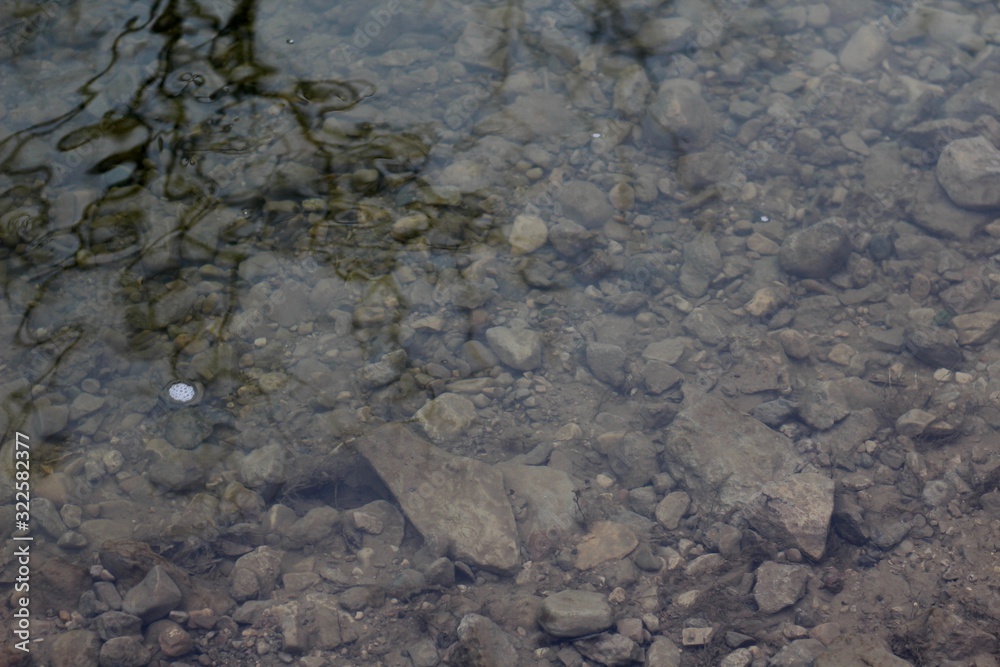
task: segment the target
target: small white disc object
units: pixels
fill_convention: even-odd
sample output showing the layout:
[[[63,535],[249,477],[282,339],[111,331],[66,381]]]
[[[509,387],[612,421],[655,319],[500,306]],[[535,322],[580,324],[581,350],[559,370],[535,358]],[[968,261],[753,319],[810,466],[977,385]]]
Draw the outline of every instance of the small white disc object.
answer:
[[[182,403],[190,402],[195,396],[196,392],[195,387],[189,384],[183,382],[179,382],[170,386],[168,390],[168,395],[173,400]]]

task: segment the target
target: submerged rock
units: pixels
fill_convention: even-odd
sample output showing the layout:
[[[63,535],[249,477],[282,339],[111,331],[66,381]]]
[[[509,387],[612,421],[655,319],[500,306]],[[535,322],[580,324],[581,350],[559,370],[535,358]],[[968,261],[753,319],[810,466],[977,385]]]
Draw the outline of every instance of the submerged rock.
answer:
[[[520,563],[516,526],[500,472],[480,461],[448,454],[415,435],[400,424],[388,424],[377,429],[358,442],[357,449],[371,465],[399,502],[405,514],[426,540],[448,546],[452,557],[475,566],[506,573],[513,571]]]

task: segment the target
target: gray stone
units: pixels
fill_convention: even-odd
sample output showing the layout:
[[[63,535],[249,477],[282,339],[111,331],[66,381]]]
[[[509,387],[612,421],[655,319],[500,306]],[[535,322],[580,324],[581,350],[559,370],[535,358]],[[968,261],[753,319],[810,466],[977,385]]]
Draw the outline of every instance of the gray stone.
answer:
[[[311,593],[302,598],[268,608],[262,613],[276,624],[282,636],[284,651],[294,654],[299,654],[314,650],[326,651],[337,648],[343,642],[344,626],[350,621],[338,610],[337,599],[332,595],[320,593]]]
[[[142,667],[148,664],[152,656],[150,651],[142,642],[141,637],[129,636],[110,638],[101,648],[99,656],[99,667]]]
[[[233,582],[238,583],[244,592],[256,588],[256,596],[265,597],[273,591],[280,573],[281,559],[285,553],[267,546],[262,546],[242,556],[235,563],[232,574]],[[234,590],[234,596],[239,602],[252,596],[242,595],[236,595]]]
[[[405,569],[400,572],[390,581],[386,587],[386,593],[390,596],[402,600],[407,601],[427,589],[427,583],[425,575],[420,571],[412,569]]]
[[[655,513],[656,520],[663,526],[669,530],[676,530],[680,521],[689,508],[691,500],[690,496],[686,492],[678,491],[666,495],[659,503],[656,508]]]
[[[631,117],[637,117],[645,110],[646,102],[651,91],[651,87],[648,76],[644,68],[637,64],[627,65],[624,70],[617,75],[615,83],[613,109]]]
[[[520,563],[516,526],[500,472],[479,461],[450,455],[418,437],[401,424],[388,424],[378,428],[357,442],[357,449],[371,465],[399,502],[406,516],[427,541],[449,546],[452,557],[486,569],[507,573],[517,568]]]
[[[779,255],[779,264],[785,272],[802,278],[828,278],[841,269],[851,254],[852,246],[850,239],[842,226],[842,219],[830,218],[805,229],[790,234],[783,243]]]
[[[836,381],[822,381],[811,384],[800,397],[799,414],[804,422],[816,429],[827,430],[852,413],[843,385]]]
[[[884,35],[877,25],[868,23],[859,27],[845,44],[841,50],[838,57],[841,67],[850,74],[862,74],[870,71],[879,65],[887,53],[888,45]]]
[[[593,236],[584,226],[572,220],[562,220],[553,226],[549,231],[549,241],[559,254],[569,258],[575,257],[590,247]]]
[[[286,448],[278,444],[270,444],[253,451],[242,459],[239,464],[239,474],[243,484],[251,489],[257,489],[280,485],[286,480],[286,467],[287,452]]]
[[[792,547],[797,548],[814,561],[820,560],[824,554],[829,526],[834,504],[834,483],[832,479],[815,473],[802,473],[792,475],[781,481],[770,482],[764,485],[760,493],[748,505],[745,515],[750,524],[763,535],[783,548]]]
[[[107,398],[84,392],[76,396],[70,406],[68,418],[73,422],[100,409],[105,405]]]
[[[587,363],[595,377],[599,380],[616,387],[621,387],[625,381],[625,368],[626,354],[620,346],[611,344],[592,342],[587,345],[586,352]]]
[[[164,567],[157,565],[151,569],[140,583],[128,591],[123,600],[122,609],[126,614],[132,614],[141,618],[145,624],[165,616],[179,604],[182,598],[181,593],[175,582],[171,579]]]
[[[974,209],[991,209],[1000,207],[1000,151],[982,136],[954,140],[946,146],[939,157],[936,169],[936,177],[952,201],[959,206]]]
[[[812,667],[817,656],[825,651],[824,645],[818,640],[811,638],[794,640],[776,653],[768,662],[768,667]]]
[[[54,637],[50,654],[52,667],[96,667],[99,663],[99,658],[101,642],[93,631],[77,629],[61,633]]]
[[[1000,313],[993,311],[981,311],[981,312],[958,315],[951,320],[951,326],[955,329],[957,336],[958,345],[982,345],[993,339],[1000,330]]]
[[[944,106],[945,113],[949,116],[969,121],[973,121],[984,115],[995,117],[1000,117],[1000,73],[986,71],[973,79],[947,100]]]
[[[453,393],[444,393],[429,401],[416,412],[415,417],[423,428],[425,433],[436,443],[448,442],[462,435],[474,424],[478,417],[474,404],[466,397]]]
[[[704,147],[712,140],[718,121],[710,106],[706,103],[701,94],[701,87],[697,82],[687,79],[668,79],[661,84],[644,120],[643,128],[654,139],[666,144],[668,148],[689,151]]]
[[[548,557],[564,544],[569,537],[580,534],[583,518],[577,505],[576,484],[568,474],[561,470],[543,466],[533,466],[506,463],[496,465],[503,476],[503,481],[512,503],[524,509],[517,524],[517,530],[530,558],[537,561]]]
[[[654,53],[670,53],[682,50],[695,34],[694,26],[688,19],[680,17],[654,18],[643,22],[635,38],[639,46]]]
[[[590,182],[577,180],[565,183],[558,194],[559,201],[563,208],[566,217],[589,229],[599,228],[612,219],[614,212],[606,193],[596,185]]]
[[[734,162],[733,158],[722,151],[710,149],[710,150],[692,153],[682,156],[678,162],[678,179],[688,190],[696,192],[709,185],[725,181],[731,174]],[[711,235],[705,234],[709,240],[711,240]]]
[[[539,610],[538,622],[544,630],[555,637],[564,638],[573,638],[604,631],[613,626],[612,611],[603,593],[574,590],[564,590],[549,596],[543,601]]]
[[[586,657],[600,664],[610,667],[625,667],[641,660],[643,656],[641,648],[632,640],[618,633],[602,633],[596,636],[578,640],[573,643],[574,647]]]
[[[503,363],[517,370],[526,371],[536,369],[541,363],[541,338],[537,332],[526,328],[494,327],[486,330],[486,338],[492,350]]]
[[[915,437],[924,433],[928,427],[938,419],[936,415],[918,408],[914,408],[907,411],[898,417],[895,424],[896,430],[898,433],[907,437]]]
[[[907,182],[910,186],[905,194],[912,200],[908,208],[909,220],[914,224],[938,236],[951,239],[968,240],[977,234],[996,217],[988,213],[959,207],[953,202],[934,174],[929,172],[924,172]],[[898,239],[896,243],[897,251],[903,239]]]
[[[102,640],[106,641],[115,637],[134,635],[141,635],[143,622],[138,616],[120,611],[108,611],[94,618],[94,628]]]
[[[408,358],[405,350],[396,350],[383,356],[379,361],[362,367],[357,374],[358,381],[364,389],[372,389],[387,385],[399,379],[406,368]]]
[[[193,410],[175,410],[168,413],[165,434],[166,440],[176,448],[187,450],[194,449],[212,433],[212,426],[197,412]]]
[[[906,328],[904,336],[905,346],[914,356],[918,360],[934,368],[943,368],[954,369],[961,366],[963,357],[954,332],[943,328],[923,325],[913,325]]]
[[[654,639],[647,652],[646,662],[647,667],[680,667],[681,650],[669,637],[663,636],[659,636]]]
[[[502,667],[521,664],[517,652],[509,636],[493,620],[478,614],[466,614],[460,622],[457,630],[458,642],[450,651],[447,664],[475,665],[481,667]]]
[[[722,269],[722,258],[713,238],[710,234],[698,234],[694,240],[684,245],[684,260],[679,279],[680,288],[688,297],[697,298],[705,295],[712,280],[716,278]]]
[[[33,406],[31,417],[31,433],[33,437],[46,437],[62,431],[67,426],[70,410],[67,405],[54,405],[42,403]]]
[[[157,443],[151,443],[149,447],[154,453],[154,459],[148,469],[148,477],[150,481],[172,491],[182,491],[199,487],[203,484],[205,476],[205,467],[192,452],[175,448],[161,440]]]
[[[336,527],[340,526],[340,513],[334,508],[327,506],[321,506],[310,509],[304,516],[288,527],[285,535],[296,543],[316,545],[331,535]]]
[[[537,216],[521,214],[515,217],[508,239],[511,247],[512,254],[517,255],[531,253],[545,245],[548,237],[548,230],[544,221]]]
[[[800,599],[804,592],[809,570],[801,566],[779,564],[772,561],[766,561],[756,571],[756,582],[752,592],[761,612],[767,614],[773,614],[792,605]]]
[[[36,496],[31,499],[30,508],[30,513],[32,521],[46,534],[53,538],[57,539],[68,530],[53,502],[46,498]]]
[[[499,69],[505,60],[507,49],[506,45],[507,41],[504,32],[490,26],[472,21],[468,21],[455,46],[455,56],[459,61],[473,65],[494,69]]]
[[[912,663],[898,657],[891,653],[881,640],[874,636],[861,636],[850,634],[838,636],[816,659],[813,667],[913,667]]]
[[[720,398],[708,395],[694,397],[675,418],[668,431],[663,457],[670,475],[682,482],[695,499],[704,498],[705,503],[712,503],[712,512],[723,514],[750,499],[766,482],[793,473],[798,461],[792,443],[788,438],[768,428],[758,421],[736,410]]]

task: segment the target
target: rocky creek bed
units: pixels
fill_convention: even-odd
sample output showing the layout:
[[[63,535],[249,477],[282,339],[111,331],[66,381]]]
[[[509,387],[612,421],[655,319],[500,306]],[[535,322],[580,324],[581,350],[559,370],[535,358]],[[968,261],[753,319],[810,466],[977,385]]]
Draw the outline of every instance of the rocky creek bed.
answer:
[[[91,205],[93,191],[66,187],[53,203],[5,171],[3,337],[32,344],[4,350],[3,427],[33,438],[32,654],[14,649],[13,595],[0,609],[0,664],[64,667],[220,666],[397,667],[471,666],[996,667],[1000,653],[1000,305],[1000,14],[988,4],[921,6],[881,16],[847,1],[803,6],[775,2],[741,9],[707,44],[716,14],[696,4],[624,3],[615,18],[574,5],[531,6],[512,18],[498,8],[444,7],[388,25],[398,46],[344,56],[321,41],[302,47],[345,80],[376,79],[411,94],[410,104],[361,103],[297,133],[286,106],[232,105],[240,147],[196,163],[214,178],[212,205],[179,234],[172,199],[203,208],[207,200],[169,177],[114,188]],[[64,231],[42,244],[24,224],[43,213],[83,217],[86,244]],[[558,27],[582,22],[625,32],[631,50],[571,39]],[[547,64],[505,73],[514,24],[524,33],[523,48]],[[454,39],[423,47],[407,42],[408,29],[438,21]],[[312,141],[341,146],[363,134],[366,150],[339,152],[332,176]],[[15,526],[14,477],[0,477],[0,527]],[[0,555],[0,581],[13,585],[18,564],[9,539]],[[197,399],[179,406],[164,388],[181,380],[198,388]],[[368,15],[347,3],[331,18],[352,27]],[[412,128],[405,136],[371,131],[382,123]],[[333,180],[342,193],[336,202],[316,189]],[[4,470],[13,470],[14,450],[4,441]],[[295,17],[267,15],[272,31]],[[220,140],[213,120],[199,135]]]

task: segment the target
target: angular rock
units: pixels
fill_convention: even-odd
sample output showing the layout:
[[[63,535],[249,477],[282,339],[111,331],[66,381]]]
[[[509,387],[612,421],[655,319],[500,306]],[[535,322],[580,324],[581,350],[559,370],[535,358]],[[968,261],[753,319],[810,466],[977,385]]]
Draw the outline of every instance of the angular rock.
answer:
[[[132,636],[124,636],[110,639],[101,647],[99,658],[100,667],[143,667],[148,664],[151,658],[151,651],[144,646],[140,637]]]
[[[934,174],[925,171],[913,179],[906,191],[912,202],[908,208],[909,219],[914,224],[938,236],[967,241],[978,233],[996,217],[989,213],[960,207],[953,202]]]
[[[504,463],[496,466],[502,473],[504,483],[512,502],[524,506],[523,514],[517,525],[518,532],[530,558],[537,561],[548,557],[571,536],[581,533],[582,516],[576,500],[576,484],[568,474],[561,470],[544,466],[533,466]]]
[[[658,522],[669,530],[676,530],[681,519],[687,511],[690,505],[691,499],[687,493],[681,491],[677,491],[666,495],[658,504],[655,511],[655,516]]]
[[[453,393],[444,393],[431,400],[419,409],[415,415],[416,420],[421,424],[425,432],[433,441],[438,443],[450,441],[466,432],[477,419],[477,414],[474,404],[466,397]]]
[[[841,635],[832,642],[823,653],[816,658],[814,667],[914,667],[911,663],[892,654],[881,640],[873,636]]]
[[[680,667],[681,650],[669,637],[663,636],[659,636],[654,639],[647,652],[647,660],[646,664],[650,667]]]
[[[314,593],[306,595],[303,599],[294,600],[267,609],[265,614],[275,622],[281,633],[283,641],[283,649],[288,652],[297,654],[313,650],[331,650],[337,648],[343,641],[342,615],[338,607],[336,597],[328,594]]]
[[[118,611],[108,611],[94,618],[94,628],[102,640],[106,641],[115,637],[131,635],[140,635],[142,631],[143,620],[136,615]]]
[[[904,333],[905,346],[914,356],[917,360],[934,368],[943,368],[954,369],[960,367],[963,361],[963,355],[956,341],[955,335],[952,331],[937,327],[918,325],[908,326]]]
[[[939,182],[954,203],[965,208],[985,210],[1000,207],[1000,151],[982,136],[970,138],[957,139],[946,146],[939,157],[935,172]]]
[[[58,634],[52,641],[51,656],[51,663],[53,667],[92,667],[98,663],[101,646],[101,642],[94,632],[77,629]]]
[[[714,513],[723,514],[754,496],[765,482],[793,473],[798,460],[790,440],[754,419],[736,410],[715,395],[698,396],[677,415],[669,428],[663,458],[670,475],[684,482],[684,487]]]
[[[803,594],[808,576],[808,570],[802,566],[778,564],[772,561],[766,561],[756,571],[756,583],[753,590],[754,597],[761,612],[767,614],[773,614],[797,602]]]
[[[574,590],[564,590],[547,597],[542,603],[539,610],[538,623],[550,635],[560,638],[573,638],[604,631],[612,626],[613,621],[611,608],[603,594],[595,592]]]
[[[861,74],[870,71],[880,64],[887,52],[888,45],[884,35],[876,24],[864,24],[856,30],[849,40],[845,44],[838,57],[841,66],[846,71],[852,74]]]
[[[684,245],[684,260],[679,279],[679,285],[686,296],[693,298],[700,298],[707,292],[710,282],[718,276],[723,266],[721,255],[711,234],[697,234],[694,240]]]
[[[235,563],[231,577],[233,584],[234,597],[240,601],[253,597],[265,598],[274,590],[279,575],[283,552],[267,546],[262,546],[242,556]],[[237,594],[237,588],[241,589],[242,594]]]
[[[499,667],[518,664],[519,660],[517,652],[507,633],[489,618],[478,614],[466,614],[460,622],[457,630],[458,642],[451,650],[447,664],[475,665],[485,667]]]
[[[581,570],[587,570],[605,562],[622,559],[632,552],[638,545],[638,540],[634,532],[624,525],[608,521],[598,521],[593,524],[590,531],[585,535],[577,546],[576,567]]]
[[[280,444],[270,444],[253,451],[242,459],[239,464],[239,473],[242,481],[249,489],[258,489],[282,484],[286,479],[286,471],[287,449]]]
[[[626,354],[620,346],[611,344],[592,342],[587,345],[586,351],[587,363],[596,378],[601,381],[616,387],[621,387],[625,381],[625,368]]]
[[[841,269],[852,252],[851,240],[840,224],[841,219],[830,218],[791,234],[784,241],[778,256],[781,269],[788,273],[802,278],[828,278]]]
[[[643,128],[650,136],[671,148],[689,151],[706,146],[711,140],[718,125],[716,116],[701,94],[701,87],[697,82],[687,79],[668,79],[661,84],[644,120]]]
[[[625,667],[641,660],[643,656],[641,648],[632,640],[618,633],[602,633],[596,636],[575,641],[573,646],[586,657],[600,664],[610,667]]]
[[[834,505],[834,483],[832,479],[813,473],[802,473],[789,476],[783,480],[765,484],[759,495],[749,503],[745,515],[750,524],[766,537],[784,548],[789,546],[797,548],[810,558],[817,561],[821,559],[825,551],[827,536]]]
[[[163,617],[178,606],[182,598],[181,592],[176,584],[170,577],[164,567],[157,565],[152,568],[138,585],[130,589],[123,599],[122,610],[127,613],[140,617],[145,624]]]
[[[599,228],[611,219],[614,213],[606,193],[594,183],[576,180],[565,183],[557,195],[567,218],[589,229]]]
[[[526,328],[493,327],[486,331],[486,337],[491,349],[503,363],[517,370],[526,371],[536,369],[541,363],[541,339],[538,333]]]
[[[480,567],[504,573],[512,572],[520,563],[516,526],[500,472],[484,463],[472,459],[450,455],[415,435],[399,423],[383,425],[357,442],[357,448],[394,495],[408,518],[426,540],[448,546],[452,557]]]

